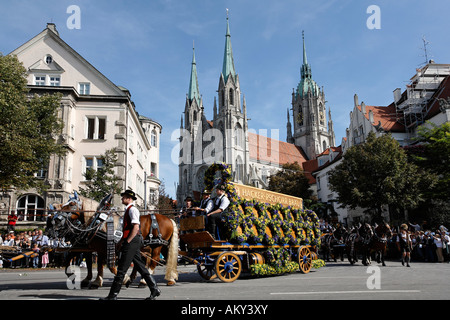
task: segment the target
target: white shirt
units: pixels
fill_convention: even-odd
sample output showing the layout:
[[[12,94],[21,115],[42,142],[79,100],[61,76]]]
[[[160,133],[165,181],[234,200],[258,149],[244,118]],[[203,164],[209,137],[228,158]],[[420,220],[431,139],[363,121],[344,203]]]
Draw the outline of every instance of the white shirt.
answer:
[[[201,203],[202,206],[205,202],[205,201],[207,202],[206,205],[204,213],[207,214],[212,211],[213,207],[213,202],[211,198],[209,198],[205,200],[204,198]]]
[[[228,197],[224,196],[226,195],[224,193],[223,195],[217,198],[215,202],[215,207],[219,206],[219,209],[223,209],[221,210],[223,211],[229,206],[230,202],[228,198]],[[220,207],[219,205],[220,203]]]
[[[129,214],[131,222],[131,224],[140,224],[140,213],[138,209],[134,206],[134,203],[132,203],[126,206],[125,212],[131,205],[130,211],[129,209]]]

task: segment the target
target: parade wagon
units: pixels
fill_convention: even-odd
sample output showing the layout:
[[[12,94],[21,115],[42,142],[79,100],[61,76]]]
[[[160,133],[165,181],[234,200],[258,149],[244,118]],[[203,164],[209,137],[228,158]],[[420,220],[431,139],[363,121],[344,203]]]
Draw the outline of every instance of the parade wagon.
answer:
[[[320,234],[318,216],[312,211],[303,209],[302,199],[286,195],[230,182],[231,172],[229,166],[223,163],[215,163],[205,172],[205,187],[212,189],[216,185],[221,184],[226,186],[226,193],[231,203],[222,215],[222,223],[219,229],[219,239],[214,239],[205,227],[205,216],[190,217],[180,220],[181,255],[195,264],[201,277],[207,280],[218,278],[224,282],[233,282],[244,272],[256,276],[274,275],[298,271],[305,273],[309,272],[318,258],[317,251],[320,244]]]

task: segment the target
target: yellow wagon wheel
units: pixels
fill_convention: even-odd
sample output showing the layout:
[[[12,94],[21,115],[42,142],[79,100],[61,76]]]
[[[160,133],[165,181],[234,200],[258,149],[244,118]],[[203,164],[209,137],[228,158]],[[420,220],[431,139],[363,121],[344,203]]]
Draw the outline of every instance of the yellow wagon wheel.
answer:
[[[242,269],[242,264],[240,258],[235,254],[231,252],[225,252],[220,254],[216,260],[215,265],[215,271],[219,279],[225,282],[232,282],[236,280],[240,276]]]
[[[312,262],[312,257],[310,249],[306,246],[301,246],[298,250],[298,260],[301,272],[306,274],[307,273],[311,270]]]

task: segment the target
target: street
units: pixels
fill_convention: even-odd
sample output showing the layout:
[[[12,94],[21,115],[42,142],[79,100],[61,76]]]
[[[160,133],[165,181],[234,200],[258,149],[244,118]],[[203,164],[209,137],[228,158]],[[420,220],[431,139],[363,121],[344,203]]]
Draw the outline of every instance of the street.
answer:
[[[387,267],[379,267],[375,264],[369,267],[358,265],[351,266],[348,262],[329,262],[325,267],[312,271],[308,274],[296,273],[279,276],[256,278],[244,275],[233,283],[223,283],[219,280],[205,281],[199,276],[195,267],[191,265],[179,267],[179,279],[176,285],[171,287],[166,286],[163,273],[165,268],[158,268],[155,277],[162,291],[158,300],[177,300],[181,301],[202,300],[249,300],[253,301],[282,300],[377,300],[441,300],[450,298],[450,266],[446,263],[413,263],[411,268],[402,267],[400,262],[387,261]],[[104,286],[98,290],[78,289],[68,289],[76,287],[76,282],[68,281],[62,269],[55,270],[45,269],[34,270],[26,269],[2,269],[0,273],[0,300],[96,300],[107,295],[113,278],[109,270],[105,270]],[[137,288],[137,281],[128,288],[123,287],[118,300],[128,300],[143,299],[149,296],[149,289]],[[86,269],[80,269],[81,279],[85,277]]]

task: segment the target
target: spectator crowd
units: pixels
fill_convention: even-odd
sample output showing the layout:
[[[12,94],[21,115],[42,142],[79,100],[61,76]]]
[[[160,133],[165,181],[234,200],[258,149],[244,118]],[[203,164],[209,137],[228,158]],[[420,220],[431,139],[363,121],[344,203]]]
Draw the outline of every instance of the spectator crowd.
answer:
[[[54,248],[68,247],[71,244],[63,239],[52,239],[45,235],[42,230],[37,229],[32,231],[25,231],[17,232],[9,227],[5,233],[0,233],[0,246],[2,247],[0,263],[0,267],[6,266],[6,262],[12,267],[45,268],[49,266],[54,267],[62,267],[65,256],[65,252],[55,252]],[[14,252],[18,255],[27,253],[23,258],[9,262],[10,257],[5,257],[5,253],[2,254],[3,249],[7,252]]]

